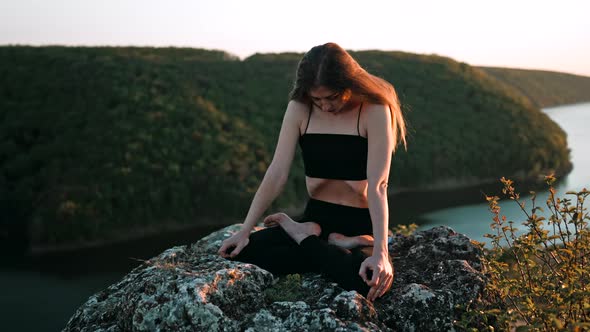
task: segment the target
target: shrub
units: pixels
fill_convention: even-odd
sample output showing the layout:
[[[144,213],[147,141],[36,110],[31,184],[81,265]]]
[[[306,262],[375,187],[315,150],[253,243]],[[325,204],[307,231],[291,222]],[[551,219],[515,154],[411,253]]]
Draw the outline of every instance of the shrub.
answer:
[[[418,227],[418,225],[414,223],[412,223],[407,225],[405,224],[401,224],[395,225],[392,229],[393,233],[396,234],[400,234],[405,236],[409,236],[415,233]]]
[[[545,178],[548,188],[549,196],[545,203],[548,219],[541,214],[546,212],[542,207],[536,205],[536,192],[531,192],[532,207],[528,210],[513,186],[513,181],[502,178],[503,194],[518,204],[527,219],[521,224],[525,227],[518,233],[513,221],[507,221],[505,216],[500,214],[499,196],[486,197],[493,216],[492,230],[494,234],[486,234],[491,240],[491,249],[484,249],[483,267],[488,279],[484,301],[469,309],[463,319],[458,325],[463,328],[512,330],[521,331],[556,331],[567,330],[578,331],[590,329],[590,236],[588,224],[589,216],[584,205],[585,199],[590,193],[587,189],[577,192],[566,192],[574,198],[557,198],[553,184],[556,178],[551,175]]]

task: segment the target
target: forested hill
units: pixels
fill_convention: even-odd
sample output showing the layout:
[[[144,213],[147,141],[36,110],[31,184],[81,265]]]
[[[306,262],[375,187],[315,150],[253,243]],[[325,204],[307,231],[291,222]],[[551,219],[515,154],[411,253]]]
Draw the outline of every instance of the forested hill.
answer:
[[[214,221],[242,218],[272,156],[296,66],[301,54],[257,54],[242,61],[226,52],[194,49],[152,48],[0,47],[0,210],[4,218],[0,227],[11,230],[26,225],[33,244],[50,244],[112,238],[146,229],[158,230],[174,224]],[[519,179],[553,171],[563,175],[571,169],[564,132],[525,98],[488,76],[484,71],[448,58],[395,52],[364,51],[352,53],[367,70],[392,82],[398,90],[410,128],[408,151],[399,150],[392,162],[391,188],[430,188],[439,185],[470,184],[503,176]],[[306,197],[302,164],[298,154],[289,181],[276,206],[300,206]]]
[[[590,77],[550,71],[532,70],[489,67],[478,67],[499,80],[514,87],[523,94],[530,98],[535,105],[542,108],[566,104],[570,104],[584,102],[590,102]]]

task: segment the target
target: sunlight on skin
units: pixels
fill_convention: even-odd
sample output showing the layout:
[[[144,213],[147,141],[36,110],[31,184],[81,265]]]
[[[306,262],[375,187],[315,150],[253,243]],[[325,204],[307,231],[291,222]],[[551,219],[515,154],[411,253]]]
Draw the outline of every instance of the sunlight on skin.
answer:
[[[319,236],[321,232],[321,228],[318,224],[311,222],[299,223],[294,221],[287,215],[283,213],[278,213],[267,216],[264,220],[264,225],[267,227],[275,227],[280,226],[299,244],[302,240],[311,235]],[[361,246],[369,246],[373,245],[373,237],[369,235],[363,235],[350,237],[337,233],[331,233],[328,237],[328,243],[332,244],[345,249],[350,249]]]
[[[374,242],[373,236],[367,235],[362,235],[351,237],[346,236],[338,233],[331,233],[328,237],[328,243],[332,244],[345,249],[350,249],[362,246],[372,246]]]

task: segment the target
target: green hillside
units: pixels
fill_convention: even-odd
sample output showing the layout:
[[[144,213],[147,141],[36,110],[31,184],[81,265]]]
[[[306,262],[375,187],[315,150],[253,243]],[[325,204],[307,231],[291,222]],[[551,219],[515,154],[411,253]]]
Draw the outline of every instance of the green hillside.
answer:
[[[302,54],[257,54],[242,61],[225,52],[193,49],[25,47],[0,47],[0,205],[4,218],[0,227],[13,230],[26,222],[34,244],[41,245],[112,238],[144,229],[162,229],[170,225],[210,221],[221,222],[242,218],[272,156],[297,63]],[[393,157],[391,188],[426,188],[443,184],[466,184],[505,176],[520,179],[555,170],[559,175],[571,170],[564,132],[525,98],[501,85],[480,70],[448,58],[395,52],[365,51],[352,53],[369,71],[384,77],[396,86],[410,125],[408,152],[402,150]],[[300,206],[306,197],[302,164],[298,154],[289,182],[274,207]]]
[[[535,106],[543,108],[565,104],[570,104],[590,101],[590,77],[581,76],[557,72],[533,70],[487,67],[479,67],[484,71],[502,82],[510,85],[526,96],[531,99]]]

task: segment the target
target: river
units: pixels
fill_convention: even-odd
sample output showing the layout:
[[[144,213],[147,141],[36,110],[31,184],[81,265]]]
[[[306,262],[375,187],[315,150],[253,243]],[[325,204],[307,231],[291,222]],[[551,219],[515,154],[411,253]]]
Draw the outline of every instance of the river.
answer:
[[[60,331],[77,308],[86,301],[89,296],[117,281],[135,266],[139,265],[138,259],[148,259],[169,247],[193,242],[214,229],[209,227],[163,235],[100,248],[78,250],[74,252],[49,254],[5,264],[0,267],[0,312],[2,331]],[[444,208],[417,215],[400,213],[395,219],[410,222],[415,218],[422,224],[421,229],[439,225],[446,225],[479,241],[485,241],[483,234],[488,233],[492,217],[482,197],[478,198],[473,192],[457,191],[452,194],[427,193],[416,195],[400,195],[398,199],[392,200],[394,205],[402,206],[404,211],[419,211],[425,204],[415,198],[431,199],[438,206],[451,206],[455,202],[477,201],[481,199],[482,203],[463,205],[450,208]],[[549,108],[543,110],[568,133],[568,142],[572,151],[573,171],[558,187],[560,193],[570,190],[579,190],[585,187],[590,188],[590,134],[584,126],[590,122],[590,103],[580,104]],[[517,221],[523,218],[514,204],[502,203],[502,213]],[[539,197],[539,202],[545,201]]]
[[[556,186],[557,197],[565,197],[566,191],[579,191],[585,188],[590,190],[590,132],[587,127],[590,122],[590,103],[576,104],[542,109],[550,117],[564,129],[567,134],[568,144],[571,150],[571,159],[574,167],[571,173]],[[425,229],[440,225],[446,225],[458,232],[465,234],[475,240],[482,242],[490,242],[483,235],[491,232],[489,225],[491,224],[493,215],[488,211],[488,205],[482,198],[482,202],[477,204],[471,204],[431,211],[420,216],[422,222],[419,229]],[[508,199],[500,200],[501,214],[506,215],[507,220],[512,220],[518,225],[527,218],[515,202]],[[537,206],[546,207],[544,203],[548,196],[547,191],[537,191]],[[530,200],[531,196],[522,194],[521,199],[527,202],[525,208],[530,209],[531,204]],[[518,183],[514,184],[517,191],[518,191]]]

